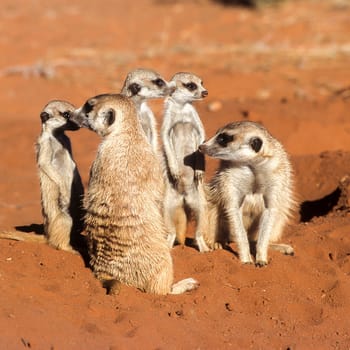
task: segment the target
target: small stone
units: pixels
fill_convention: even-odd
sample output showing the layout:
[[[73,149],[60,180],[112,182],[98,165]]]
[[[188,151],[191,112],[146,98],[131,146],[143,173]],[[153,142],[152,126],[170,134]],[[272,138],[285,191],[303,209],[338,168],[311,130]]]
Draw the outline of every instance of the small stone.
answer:
[[[213,101],[209,103],[207,107],[210,112],[214,112],[218,111],[222,109],[222,102],[220,101]]]

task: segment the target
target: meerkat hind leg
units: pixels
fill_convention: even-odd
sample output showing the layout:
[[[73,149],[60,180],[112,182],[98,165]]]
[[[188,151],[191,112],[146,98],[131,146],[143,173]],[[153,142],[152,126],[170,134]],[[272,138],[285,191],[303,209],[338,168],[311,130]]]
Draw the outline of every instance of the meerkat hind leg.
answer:
[[[180,245],[184,246],[185,244],[187,228],[187,216],[184,208],[183,207],[179,207],[175,209],[174,218],[174,222],[176,229],[176,239]],[[169,246],[170,244],[172,242],[169,242]],[[173,239],[173,238],[174,237],[170,238]]]
[[[192,211],[194,215],[196,223],[195,238],[198,248],[201,253],[211,251],[206,243],[203,235],[204,231],[208,229],[207,216],[206,218],[207,213],[205,201],[204,193],[198,192],[198,195],[190,196],[186,197],[186,202]]]
[[[287,244],[284,244],[270,243],[269,246],[271,249],[279,252],[286,255],[294,255],[294,250],[292,246]]]
[[[166,194],[165,198],[164,209],[164,219],[166,230],[168,231],[167,240],[169,248],[173,248],[177,235],[176,228],[177,230],[176,223],[177,219],[182,220],[182,215],[186,215],[181,211],[183,211],[182,206],[182,198],[174,191],[171,188]],[[178,216],[176,215],[181,214]]]
[[[176,294],[181,294],[187,291],[193,290],[199,287],[199,282],[192,278],[187,278],[173,284],[171,290],[169,294],[178,295]]]
[[[55,248],[70,252],[75,254],[79,253],[75,250],[74,250],[70,243],[70,236],[72,228],[72,219],[66,212],[60,212],[56,217],[48,226],[47,239],[49,245]]]

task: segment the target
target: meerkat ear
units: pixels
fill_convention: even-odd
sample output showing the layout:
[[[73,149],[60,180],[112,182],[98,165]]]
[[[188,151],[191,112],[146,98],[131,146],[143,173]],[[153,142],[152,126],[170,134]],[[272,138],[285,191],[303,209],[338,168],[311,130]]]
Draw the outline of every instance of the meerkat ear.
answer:
[[[254,137],[250,139],[249,143],[251,147],[256,153],[259,152],[262,146],[263,142],[259,137]]]
[[[139,94],[137,93],[141,90],[141,86],[140,85],[136,83],[131,83],[133,84],[130,84],[128,88],[132,94],[133,95]]]
[[[50,116],[47,112],[43,111],[45,112],[41,112],[40,117],[42,123],[45,123],[50,117]]]
[[[91,106],[91,107],[96,105],[97,101],[97,99],[93,97],[94,98],[90,98],[87,102],[88,105]]]
[[[109,109],[107,113],[106,114],[106,121],[108,125],[109,126],[113,124],[115,120],[115,111],[113,109]]]

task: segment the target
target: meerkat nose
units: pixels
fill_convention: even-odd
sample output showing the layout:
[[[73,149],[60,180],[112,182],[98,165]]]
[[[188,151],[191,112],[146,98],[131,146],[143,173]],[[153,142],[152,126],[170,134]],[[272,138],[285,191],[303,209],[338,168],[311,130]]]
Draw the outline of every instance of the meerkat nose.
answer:
[[[170,95],[176,90],[176,83],[172,81],[168,83],[169,96]]]
[[[205,97],[208,96],[208,92],[206,89],[205,91],[202,91],[201,95],[203,96],[201,97]]]
[[[205,144],[202,144],[198,146],[198,150],[202,153],[204,153],[205,149]]]

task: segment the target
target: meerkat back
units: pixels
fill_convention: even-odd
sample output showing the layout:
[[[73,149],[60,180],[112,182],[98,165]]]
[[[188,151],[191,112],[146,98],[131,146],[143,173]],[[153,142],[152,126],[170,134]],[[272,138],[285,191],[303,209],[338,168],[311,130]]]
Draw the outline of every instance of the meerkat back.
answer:
[[[146,292],[161,294],[171,293],[173,286],[173,268],[169,249],[166,243],[162,207],[164,184],[162,179],[159,159],[152,150],[140,126],[134,105],[129,99],[119,95],[101,95],[90,99],[76,114],[77,119],[81,118],[83,124],[103,136],[95,161],[92,166],[88,189],[84,203],[87,212],[85,221],[90,255],[90,263],[95,275],[107,288],[113,292],[115,284],[123,283],[134,286]]]

